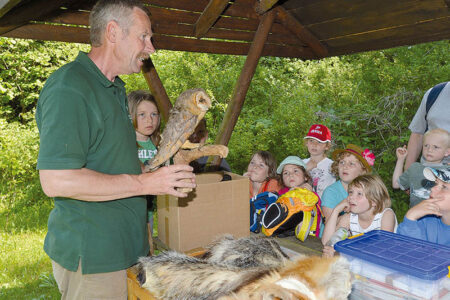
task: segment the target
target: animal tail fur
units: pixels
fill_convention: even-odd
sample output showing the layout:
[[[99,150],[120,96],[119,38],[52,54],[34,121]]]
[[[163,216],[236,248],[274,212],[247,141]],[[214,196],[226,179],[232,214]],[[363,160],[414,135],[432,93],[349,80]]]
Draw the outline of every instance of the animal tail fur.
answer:
[[[215,264],[209,262],[172,251],[168,251],[157,256],[140,258],[140,270],[138,276],[138,280],[143,287],[151,291],[158,298],[172,300],[178,299],[191,300],[197,300],[216,299],[231,292],[236,290],[261,277],[270,271],[266,268],[253,268],[245,269]]]

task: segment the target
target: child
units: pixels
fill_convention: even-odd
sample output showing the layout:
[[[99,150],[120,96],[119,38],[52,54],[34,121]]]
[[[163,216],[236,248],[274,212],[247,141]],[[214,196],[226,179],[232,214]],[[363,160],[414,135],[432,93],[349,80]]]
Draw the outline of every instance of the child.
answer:
[[[331,172],[331,166],[333,161],[327,157],[326,153],[331,147],[331,132],[326,126],[319,124],[313,124],[310,128],[307,134],[304,138],[306,146],[310,155],[310,158],[305,159],[306,169],[311,175],[313,184],[313,189],[321,198],[325,189],[325,188],[334,183],[337,180]]]
[[[306,166],[302,159],[296,156],[288,156],[280,164],[277,169],[277,174],[281,174],[281,179],[280,177],[279,183],[283,188],[277,194],[281,195],[293,188],[305,188],[313,192],[312,186],[310,185],[311,177],[306,170]]]
[[[408,210],[403,221],[398,228],[398,233],[404,235],[425,240],[431,242],[450,246],[450,165],[445,168],[440,170],[428,167],[424,169],[423,174],[428,179],[437,183],[431,190],[430,198],[422,201],[417,205]]]
[[[350,144],[344,149],[337,149],[331,154],[334,161],[331,168],[332,173],[337,177],[339,177],[339,180],[326,188],[322,196],[322,211],[326,223],[326,219],[330,216],[333,209],[343,200],[349,196],[347,192],[349,183],[358,176],[369,173],[371,173],[375,158],[374,154],[368,149],[364,150],[358,146]]]
[[[129,112],[135,129],[138,148],[138,156],[141,162],[144,163],[155,156],[160,139],[160,116],[155,99],[148,91],[138,90],[129,93],[128,98],[128,102]],[[152,236],[153,234],[153,203],[156,197],[152,195],[147,195],[147,202],[148,224],[149,243],[150,241],[151,252],[153,252]]]
[[[334,250],[333,246],[326,245],[330,238],[337,228],[343,227],[350,231],[351,235],[355,235],[368,232],[372,230],[383,230],[395,232],[397,227],[397,222],[395,214],[390,207],[391,203],[387,189],[379,176],[367,174],[356,177],[348,186],[349,196],[334,208],[331,215],[325,225],[325,229],[322,238],[322,242],[325,246],[323,252],[323,256],[334,256]],[[339,217],[342,211],[346,213]]]
[[[422,154],[423,158],[423,163],[413,163],[403,174],[403,168],[407,153],[405,146],[396,149],[397,161],[392,180],[393,189],[401,188],[402,190],[406,190],[410,189],[410,207],[412,207],[424,200],[429,198],[431,186],[424,176],[423,170],[427,167],[432,167],[436,169],[446,168],[442,163],[445,157],[450,155],[450,135],[446,130],[437,128],[424,133]]]
[[[268,191],[271,192],[275,192],[279,190],[279,185],[276,179],[276,160],[270,152],[266,151],[258,151],[253,155],[249,164],[247,172],[243,175],[249,177],[250,181],[250,199],[260,193]]]

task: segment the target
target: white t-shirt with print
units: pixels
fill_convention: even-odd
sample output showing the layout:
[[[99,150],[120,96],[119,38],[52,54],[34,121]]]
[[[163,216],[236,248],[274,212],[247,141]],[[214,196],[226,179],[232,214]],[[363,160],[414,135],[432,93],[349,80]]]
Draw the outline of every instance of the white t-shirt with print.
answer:
[[[309,171],[313,181],[313,190],[322,198],[323,191],[330,185],[336,182],[336,178],[332,175],[331,170],[331,166],[334,161],[328,158],[325,158],[317,164],[317,167]],[[309,162],[310,158],[308,158],[303,160],[306,165]]]

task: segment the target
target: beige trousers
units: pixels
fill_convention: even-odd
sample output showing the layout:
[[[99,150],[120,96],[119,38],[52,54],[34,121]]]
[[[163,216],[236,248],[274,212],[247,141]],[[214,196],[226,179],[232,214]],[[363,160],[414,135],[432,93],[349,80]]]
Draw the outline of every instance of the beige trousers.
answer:
[[[122,270],[114,272],[91,274],[81,274],[81,259],[76,272],[69,271],[54,261],[52,260],[53,273],[63,300],[85,300],[102,299],[123,300],[127,300],[127,279],[126,270]]]

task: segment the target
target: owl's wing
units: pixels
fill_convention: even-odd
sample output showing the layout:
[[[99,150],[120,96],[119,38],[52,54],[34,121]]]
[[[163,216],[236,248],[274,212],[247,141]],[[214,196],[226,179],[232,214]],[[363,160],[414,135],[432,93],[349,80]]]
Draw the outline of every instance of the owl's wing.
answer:
[[[165,128],[161,136],[160,147],[159,145],[158,151],[154,158],[149,163],[149,167],[152,169],[162,164],[175,154],[194,131],[197,125],[199,120],[197,115],[193,115],[185,110],[180,110],[174,107],[171,112]]]

